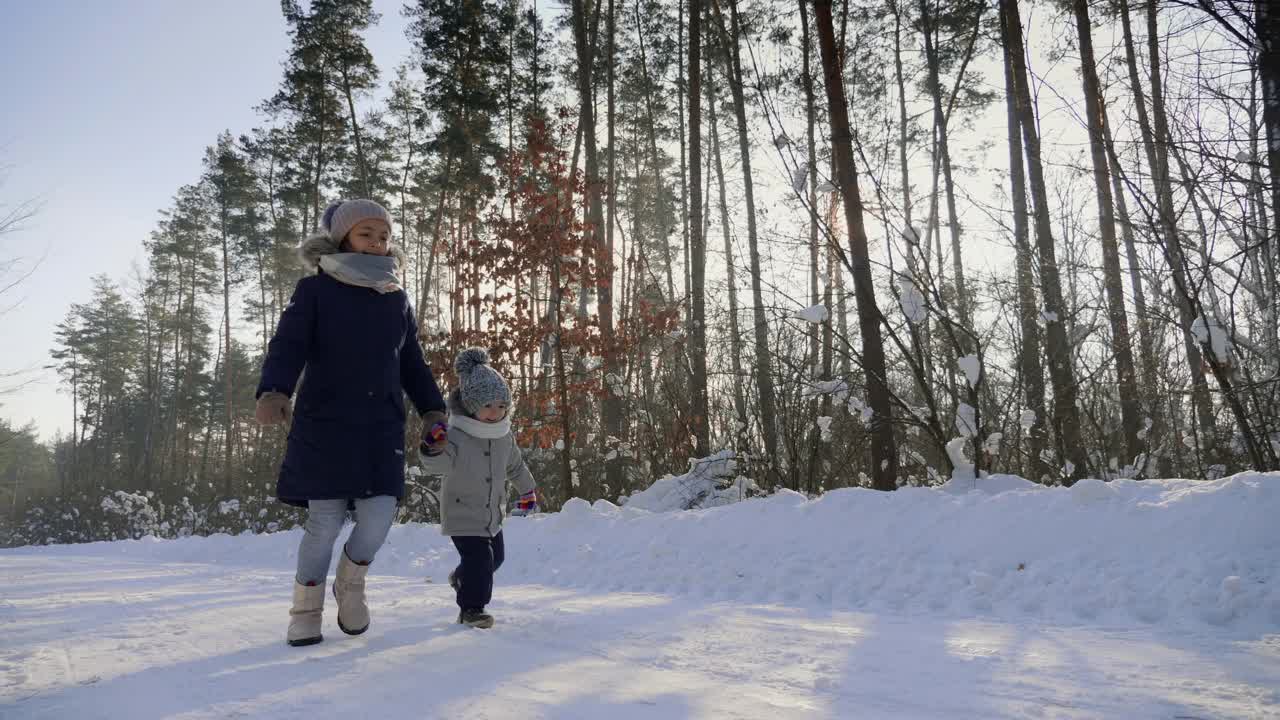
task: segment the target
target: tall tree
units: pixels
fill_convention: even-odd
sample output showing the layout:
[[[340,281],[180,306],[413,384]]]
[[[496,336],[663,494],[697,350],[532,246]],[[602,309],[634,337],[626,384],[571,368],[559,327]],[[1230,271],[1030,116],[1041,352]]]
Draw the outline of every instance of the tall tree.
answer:
[[[759,400],[764,449],[767,457],[778,458],[777,403],[769,341],[769,330],[764,301],[762,268],[754,188],[755,183],[751,161],[751,147],[745,97],[740,44],[743,33],[743,25],[736,0],[727,0],[731,17],[727,23],[719,0],[711,0],[711,6],[715,19],[715,26],[725,51],[726,79],[730,89],[737,123],[740,165],[742,173],[751,281],[754,326],[753,337],[755,350],[757,390]],[[693,192],[700,192],[692,174],[695,163],[691,157],[691,183]],[[690,90],[691,105],[696,94]],[[695,220],[701,216],[693,212]]]
[[[571,6],[574,38],[577,58],[577,78],[580,107],[580,122],[585,148],[585,172],[588,232],[588,241],[596,271],[593,285],[597,293],[600,330],[604,346],[611,349],[614,343],[613,276],[613,248],[607,240],[602,201],[603,184],[600,177],[594,102],[593,74],[595,55],[583,0],[572,0]],[[621,397],[607,383],[602,405],[605,436],[617,439],[622,437]],[[616,459],[608,463],[608,482],[610,487],[621,487],[621,465]],[[605,355],[603,371],[606,377],[617,374],[618,359],[610,352]],[[610,13],[609,28],[614,24]]]
[[[927,85],[932,102],[936,156],[935,166],[941,170],[947,208],[955,291],[955,304],[961,324],[972,330],[972,318],[961,248],[961,229],[956,199],[954,176],[950,146],[950,102],[945,95],[941,77],[944,51],[938,47],[939,30],[938,13],[931,5],[931,0],[919,0],[920,23],[926,57]],[[984,1],[976,3],[952,3],[944,19],[948,24],[973,25],[967,34],[969,38],[959,70],[960,76],[957,80],[957,88],[963,81],[963,76],[977,39],[986,5]],[[932,201],[931,219],[936,225],[938,218],[936,194]],[[949,60],[955,52],[945,53]]]
[[[1178,310],[1185,356],[1192,385],[1192,401],[1195,417],[1193,436],[1198,453],[1203,459],[1202,465],[1220,461],[1213,407],[1207,381],[1203,373],[1204,357],[1191,330],[1197,315],[1193,306],[1181,231],[1178,227],[1169,162],[1169,145],[1172,140],[1165,108],[1165,97],[1156,3],[1148,3],[1146,12],[1148,61],[1150,76],[1150,94],[1152,106],[1152,127],[1143,133],[1144,144],[1148,157],[1156,199],[1156,211],[1160,232],[1158,241],[1171,272],[1175,288],[1174,297]]]
[[[1043,304],[1041,315],[1046,324],[1046,352],[1054,398],[1053,423],[1058,454],[1065,462],[1061,473],[1065,482],[1071,484],[1088,473],[1087,454],[1082,441],[1080,417],[1077,405],[1078,391],[1072,368],[1072,350],[1066,331],[1067,309],[1064,303],[1043,167],[1040,142],[1030,90],[1024,52],[1023,34],[1017,0],[1001,0],[1000,9],[1005,28],[1005,54],[1013,69],[1018,119],[1023,139],[1033,211]]]
[[[424,101],[437,115],[438,123],[425,148],[437,158],[418,181],[421,186],[432,186],[437,194],[430,240],[433,250],[444,243],[445,214],[454,212],[455,228],[453,240],[455,255],[462,237],[469,237],[479,220],[478,211],[495,190],[494,162],[503,153],[495,128],[500,116],[503,94],[499,80],[507,75],[509,34],[515,20],[509,3],[487,0],[456,2],[449,0],[419,0],[404,10],[411,23],[408,31],[425,79]],[[419,320],[428,302],[429,276],[418,303]]]
[[[1011,200],[1013,207],[1015,266],[1021,339],[1019,361],[1025,412],[1019,419],[1027,438],[1024,471],[1029,478],[1036,480],[1054,475],[1041,458],[1045,443],[1044,431],[1046,417],[1044,369],[1041,353],[1041,331],[1037,321],[1038,315],[1032,252],[1029,237],[1028,210],[1021,133],[1016,97],[1017,91],[1012,63],[1007,53],[1002,53],[1006,91],[1007,141],[1009,155]],[[1007,46],[1007,27],[1002,13],[1000,33],[1002,47]]]
[[[866,234],[863,221],[863,209],[853,151],[853,140],[843,82],[842,64],[835,40],[831,0],[814,0],[815,18],[828,102],[837,189],[842,198],[849,245],[847,259],[854,281],[862,343],[862,366],[865,376],[867,405],[872,413],[870,421],[871,447],[871,475],[874,489],[893,490],[897,487],[898,461],[885,356],[880,326],[882,316],[876,302]]]
[[[242,281],[241,269],[253,238],[259,235],[260,225],[256,204],[256,186],[245,158],[236,147],[234,140],[228,131],[219,137],[216,145],[206,150],[204,181],[209,190],[220,253],[221,283],[223,306],[223,347],[227,353],[232,347],[232,324],[231,303],[233,291]],[[229,497],[232,491],[234,443],[237,429],[233,401],[235,394],[231,362],[223,362],[224,436],[223,493]]]
[[[1103,280],[1108,306],[1108,314],[1120,405],[1124,455],[1122,465],[1138,466],[1143,446],[1139,439],[1141,411],[1120,266],[1107,146],[1107,111],[1094,57],[1091,25],[1087,0],[1073,0],[1072,7],[1077,29],[1086,112],[1086,123],[1090,136],[1090,153],[1092,162],[1103,260]]]
[[[706,249],[703,231],[702,158],[701,133],[702,17],[703,13],[702,0],[688,0],[688,141],[690,216],[689,226],[690,278],[691,290],[690,347],[692,406],[691,410],[694,434],[697,445],[696,453],[700,456],[710,455],[706,325],[705,268]]]

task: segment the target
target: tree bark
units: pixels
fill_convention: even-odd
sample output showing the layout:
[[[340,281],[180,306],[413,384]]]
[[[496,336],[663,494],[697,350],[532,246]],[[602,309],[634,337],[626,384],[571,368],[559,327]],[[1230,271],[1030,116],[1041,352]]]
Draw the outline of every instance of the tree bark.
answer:
[[[744,388],[744,373],[742,365],[742,340],[739,326],[736,272],[729,221],[725,178],[718,129],[718,117],[715,103],[710,63],[708,63],[707,92],[709,114],[719,202],[719,213],[724,245],[729,312],[729,334],[735,418],[734,438],[736,451],[745,450],[749,424],[749,419]]]
[[[744,195],[752,287],[757,389],[759,396],[765,453],[771,459],[778,458],[776,395],[773,380],[772,364],[768,346],[768,327],[763,298],[761,262],[760,258],[754,188],[739,46],[740,22],[735,0],[729,0],[732,26],[727,28],[718,0],[711,1],[727,57],[727,77],[731,91],[737,123],[740,158],[744,184]]]
[[[703,213],[701,136],[701,23],[702,7],[701,0],[689,0],[688,80],[689,178],[690,202],[689,239],[690,265],[689,273],[691,297],[689,330],[690,334],[691,389],[692,395],[691,420],[699,458],[710,455],[706,328],[705,324],[705,240],[702,221]]]
[[[1072,353],[1065,329],[1068,308],[1064,305],[1038,136],[1024,56],[1021,21],[1016,0],[1001,0],[1001,10],[1006,29],[1005,53],[1011,63],[1016,91],[1017,110],[1026,154],[1030,188],[1033,204],[1036,239],[1044,304],[1043,315],[1046,321],[1046,348],[1050,379],[1054,395],[1053,422],[1059,455],[1066,463],[1061,472],[1065,484],[1070,485],[1088,473],[1087,454],[1082,444],[1080,415],[1077,406],[1078,392],[1071,366]]]
[[[875,490],[893,490],[897,487],[898,462],[893,427],[885,357],[880,328],[881,315],[876,303],[867,242],[862,215],[863,211],[853,154],[852,139],[840,64],[835,43],[831,0],[815,0],[815,16],[825,81],[832,135],[831,139],[837,178],[837,189],[841,193],[848,234],[850,268],[853,275],[862,341],[862,364],[865,375],[867,403],[873,414],[870,424],[871,444],[871,476]]]
[[[1099,217],[1099,229],[1102,248],[1104,283],[1117,381],[1125,455],[1122,466],[1131,465],[1136,468],[1144,449],[1138,435],[1141,422],[1141,411],[1121,274],[1106,138],[1108,125],[1106,108],[1094,57],[1087,0],[1072,0],[1078,35],[1087,125],[1090,135],[1090,150]]]
[[[933,37],[934,32],[932,19],[928,6],[929,0],[919,0],[925,48],[937,141],[947,206],[957,311],[961,325],[972,331],[972,319],[969,307],[966,283],[962,258],[960,235],[961,231],[955,199],[955,191],[949,146],[948,116],[944,109],[938,56]],[[961,336],[961,350],[967,354],[973,350],[968,340]]]
[[[1269,256],[1268,245],[1276,252],[1280,254],[1280,9],[1267,0],[1254,0],[1258,58],[1257,62],[1260,82],[1262,86],[1263,118],[1267,143],[1267,161],[1271,179],[1272,216],[1275,221],[1263,247],[1264,256]]]
[[[1022,376],[1024,405],[1034,417],[1027,422],[1020,421],[1026,432],[1026,455],[1024,465],[1026,476],[1034,481],[1053,476],[1053,470],[1044,463],[1040,455],[1045,446],[1044,430],[1046,417],[1044,370],[1041,355],[1041,331],[1037,321],[1037,304],[1032,254],[1029,237],[1028,209],[1020,124],[1016,102],[1016,87],[1009,55],[1004,53],[1003,62],[1006,90],[1007,142],[1010,160],[1010,178],[1013,212],[1019,316],[1022,339],[1019,355],[1019,368]],[[1001,17],[1000,29],[1002,47],[1007,47],[1005,18]]]
[[[1173,276],[1175,287],[1188,288],[1185,257],[1174,204],[1168,154],[1171,137],[1165,110],[1157,18],[1158,10],[1156,3],[1148,3],[1146,15],[1147,29],[1147,46],[1149,57],[1153,127],[1144,133],[1144,142],[1149,158],[1157,202],[1162,249]],[[1196,316],[1188,295],[1183,292],[1177,292],[1180,327],[1192,388],[1192,399],[1196,417],[1196,435],[1199,439],[1198,445],[1206,462],[1217,463],[1219,457],[1212,401],[1203,371],[1204,357],[1190,329]]]
[[[372,192],[367,163],[365,155],[349,77],[349,69],[344,62],[342,66],[343,91],[347,102],[356,150],[357,163],[360,174],[363,194],[367,197],[371,196]]]

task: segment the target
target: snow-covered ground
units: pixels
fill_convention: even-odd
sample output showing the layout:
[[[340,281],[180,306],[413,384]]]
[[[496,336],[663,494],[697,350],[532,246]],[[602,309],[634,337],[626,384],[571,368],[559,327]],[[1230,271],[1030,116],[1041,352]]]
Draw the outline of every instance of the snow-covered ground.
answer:
[[[456,558],[435,526],[395,526],[369,580],[374,623],[367,634],[350,638],[338,631],[330,603],[322,645],[291,649],[282,642],[298,530],[271,535],[130,541],[0,551],[0,718],[609,718],[1280,718],[1280,473],[1211,481],[1083,482],[1070,489],[1043,489],[1008,476],[888,494],[842,489],[811,501],[790,492],[700,511],[660,512],[573,501],[560,513],[508,520],[508,563],[498,574],[494,630],[469,630],[453,624],[456,609],[443,579]]]

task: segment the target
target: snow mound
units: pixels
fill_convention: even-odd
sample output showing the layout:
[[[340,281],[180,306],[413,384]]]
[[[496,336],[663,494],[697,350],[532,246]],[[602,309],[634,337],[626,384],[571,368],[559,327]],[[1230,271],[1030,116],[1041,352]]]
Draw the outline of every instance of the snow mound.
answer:
[[[707,458],[690,461],[690,471],[680,476],[669,476],[659,479],[643,491],[619,499],[620,503],[628,508],[656,512],[664,512],[714,507],[741,501],[757,489],[747,478],[737,477],[737,464],[733,451],[725,450]]]
[[[1014,491],[1033,491],[1048,490],[1046,486],[1032,482],[1015,475],[1001,474],[986,475],[975,480],[970,472],[969,476],[959,477],[953,477],[938,488],[943,492],[954,494],[963,494],[973,492],[992,494]]]

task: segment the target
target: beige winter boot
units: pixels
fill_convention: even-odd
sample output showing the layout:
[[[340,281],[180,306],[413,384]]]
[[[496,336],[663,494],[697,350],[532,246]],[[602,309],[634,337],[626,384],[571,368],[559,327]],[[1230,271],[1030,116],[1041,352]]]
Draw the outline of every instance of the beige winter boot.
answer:
[[[370,621],[370,617],[365,598],[365,579],[369,569],[369,564],[361,565],[349,559],[344,551],[338,565],[333,591],[338,605],[338,623],[341,630],[348,635],[358,635],[367,631]]]
[[[287,641],[290,646],[303,646],[320,643],[323,639],[321,631],[324,600],[324,584],[308,586],[295,582],[293,594],[293,605],[290,611],[290,620],[287,633]]]

